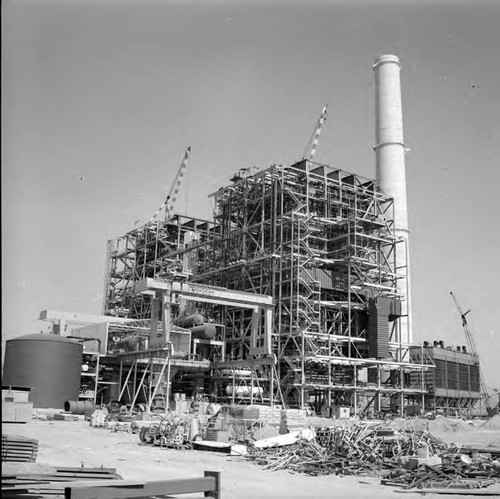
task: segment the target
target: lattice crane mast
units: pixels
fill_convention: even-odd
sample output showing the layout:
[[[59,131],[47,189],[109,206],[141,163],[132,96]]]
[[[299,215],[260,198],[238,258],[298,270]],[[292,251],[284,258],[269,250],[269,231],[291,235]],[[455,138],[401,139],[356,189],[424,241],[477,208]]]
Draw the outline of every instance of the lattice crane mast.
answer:
[[[303,159],[313,160],[315,155],[319,139],[322,129],[324,121],[326,120],[328,104],[323,108],[315,129],[308,143],[304,152]]]
[[[489,399],[478,355],[473,335],[469,328],[466,316],[470,311],[470,309],[464,312],[460,306],[454,294],[450,290],[450,294],[462,319],[462,325],[465,334],[468,347],[474,362],[478,367],[480,390],[482,400],[488,414],[490,414],[491,410]]]
[[[181,186],[188,161],[191,151],[191,147],[188,147],[186,151],[180,166],[177,172],[173,183],[165,200],[155,213],[150,219],[149,222],[151,222],[156,219],[163,208],[165,208],[165,214],[164,221],[168,220],[171,216],[173,212],[174,207],[177,200],[177,196]]]

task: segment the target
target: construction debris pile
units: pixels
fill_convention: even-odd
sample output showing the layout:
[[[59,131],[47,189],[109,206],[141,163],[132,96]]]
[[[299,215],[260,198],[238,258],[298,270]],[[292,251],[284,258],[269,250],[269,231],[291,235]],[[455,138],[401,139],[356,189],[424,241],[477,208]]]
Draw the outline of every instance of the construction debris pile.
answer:
[[[256,445],[249,447],[246,457],[267,469],[274,471],[283,469],[315,476],[332,474],[347,475],[383,476],[382,483],[407,489],[419,487],[453,487],[470,489],[485,487],[500,479],[500,449],[490,453],[454,446],[450,446],[426,430],[418,429],[410,422],[406,427],[398,431],[387,427],[382,424],[358,423],[353,426],[317,428],[315,438],[307,439],[299,436],[292,445],[263,448]]]
[[[500,477],[500,461],[492,459],[491,455],[473,453],[473,458],[463,453],[465,449],[453,448],[445,451],[441,456],[443,463],[439,466],[433,466],[425,464],[411,471],[402,468],[392,471],[382,480],[382,484],[400,487],[407,490],[415,488],[422,489],[434,489],[447,488],[469,490],[484,488],[495,483]]]

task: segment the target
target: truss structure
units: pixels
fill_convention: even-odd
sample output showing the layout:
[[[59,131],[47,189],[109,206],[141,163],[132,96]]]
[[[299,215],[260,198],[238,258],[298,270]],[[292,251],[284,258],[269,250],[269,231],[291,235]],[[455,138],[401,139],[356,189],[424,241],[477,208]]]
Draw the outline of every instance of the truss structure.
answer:
[[[149,311],[146,299],[132,296],[132,284],[138,279],[172,272],[172,266],[189,273],[190,281],[273,296],[275,305],[272,347],[278,361],[278,374],[286,405],[304,408],[312,404],[347,404],[359,412],[361,400],[385,397],[402,412],[404,400],[425,392],[422,383],[412,384],[409,372],[428,370],[430,363],[413,361],[408,354],[408,331],[402,327],[407,298],[398,292],[397,281],[406,277],[407,267],[396,268],[396,253],[407,251],[404,240],[398,240],[394,234],[393,200],[379,192],[373,180],[306,160],[290,166],[274,166],[253,175],[234,178],[231,185],[222,188],[212,195],[216,205],[213,222],[177,217],[164,223],[156,222],[131,231],[117,241],[112,259],[106,306],[108,313],[123,311],[130,317],[147,318]],[[223,307],[217,311],[217,322],[225,325],[226,359],[248,359],[251,314],[247,311],[230,307]],[[385,316],[387,334],[385,340],[370,335],[370,309],[381,297],[397,307]]]
[[[186,247],[193,248],[200,244],[206,243],[213,230],[213,223],[203,220],[179,215],[175,215],[166,221],[155,220],[133,230],[118,238],[112,244],[108,241],[109,262],[108,266],[109,276],[105,281],[106,285],[104,304],[104,314],[109,315],[146,319],[151,318],[151,301],[149,296],[139,295],[134,294],[134,283],[147,277],[156,278],[178,274],[182,274],[182,270],[191,266],[189,261],[190,253],[185,251]]]

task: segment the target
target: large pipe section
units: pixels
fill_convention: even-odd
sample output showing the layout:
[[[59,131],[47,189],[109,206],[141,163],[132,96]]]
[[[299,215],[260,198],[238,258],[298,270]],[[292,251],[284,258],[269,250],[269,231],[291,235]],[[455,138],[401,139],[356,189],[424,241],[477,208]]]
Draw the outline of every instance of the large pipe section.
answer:
[[[400,73],[401,66],[398,57],[391,55],[381,55],[376,60],[373,66],[375,77],[375,104],[376,144],[374,148],[376,156],[376,181],[378,186],[383,193],[393,198],[395,231],[395,236],[403,242],[396,244],[395,257],[396,272],[403,275],[397,282],[397,289],[402,298],[402,309],[400,339],[403,343],[412,342],[409,249],[408,245],[409,237],[405,166],[405,149],[403,130]]]

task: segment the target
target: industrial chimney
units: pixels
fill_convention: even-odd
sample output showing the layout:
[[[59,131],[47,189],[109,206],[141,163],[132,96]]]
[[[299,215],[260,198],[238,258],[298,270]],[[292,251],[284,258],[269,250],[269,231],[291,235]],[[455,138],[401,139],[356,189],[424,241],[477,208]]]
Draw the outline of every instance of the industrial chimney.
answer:
[[[404,242],[396,244],[395,264],[397,273],[405,274],[403,278],[398,279],[397,288],[402,300],[401,337],[403,343],[412,343],[411,314],[410,273],[408,239],[409,239],[407,208],[405,168],[405,147],[403,135],[402,110],[400,80],[400,63],[398,57],[391,55],[381,55],[376,60],[373,67],[375,74],[375,102],[376,144],[374,148],[376,155],[376,181],[378,186],[383,193],[393,198],[394,210],[395,236]]]

